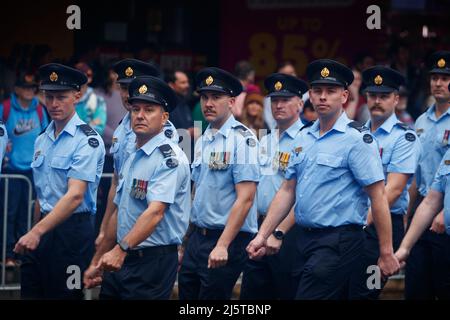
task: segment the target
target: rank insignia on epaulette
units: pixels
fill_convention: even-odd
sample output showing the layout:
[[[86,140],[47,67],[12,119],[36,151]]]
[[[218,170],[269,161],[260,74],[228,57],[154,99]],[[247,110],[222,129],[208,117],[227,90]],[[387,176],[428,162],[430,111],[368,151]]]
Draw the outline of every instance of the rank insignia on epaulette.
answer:
[[[112,144],[116,143],[117,141],[118,143],[118,138],[117,137],[113,137],[112,140]]]
[[[444,163],[446,165],[450,165],[450,160],[445,160]]]
[[[36,160],[39,156],[41,153],[41,151],[39,150],[35,152],[34,156],[34,160]]]
[[[416,133],[419,137],[420,135],[420,134],[424,132],[424,129],[420,128],[421,129],[416,129]]]
[[[302,147],[300,146],[299,146],[295,148],[294,151],[296,154],[297,155],[302,151]]]

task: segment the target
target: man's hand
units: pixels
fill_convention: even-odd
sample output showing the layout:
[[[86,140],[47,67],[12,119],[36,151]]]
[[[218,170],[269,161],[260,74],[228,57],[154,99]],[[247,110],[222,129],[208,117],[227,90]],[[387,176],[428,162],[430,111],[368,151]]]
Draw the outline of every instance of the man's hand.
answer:
[[[122,250],[117,244],[113,249],[103,255],[96,267],[97,268],[101,270],[110,271],[114,272],[120,270],[124,262],[127,253]]]
[[[20,254],[25,254],[27,250],[28,251],[32,251],[36,249],[39,245],[41,236],[33,229],[28,232],[28,233],[21,237],[17,243],[16,244],[14,250],[14,252]]]
[[[101,284],[103,279],[103,272],[94,265],[90,265],[88,269],[84,272],[83,281],[85,288],[88,289],[93,288]]]
[[[184,255],[184,253],[185,249],[183,245],[179,245],[178,248],[178,266],[177,271],[178,273],[181,267],[182,262]]]
[[[395,255],[398,260],[400,264],[401,269],[402,268],[405,266],[407,258],[409,257],[409,250],[406,249],[402,247],[400,247],[395,253]]]
[[[380,256],[378,260],[378,265],[382,273],[382,276],[386,278],[394,274],[395,274],[399,271],[400,267],[399,261],[398,261],[396,256],[392,253],[388,254],[380,255]]]
[[[267,240],[266,249],[266,255],[274,255],[278,253],[280,249],[282,244],[282,240],[279,240],[277,239],[272,235],[271,234]]]
[[[211,252],[209,256],[208,263],[208,268],[218,268],[223,266],[227,264],[228,258],[228,251],[226,247],[222,246],[216,246]]]
[[[430,228],[430,230],[438,234],[442,234],[445,233],[445,229],[444,214],[442,210],[434,219]]]
[[[246,249],[250,259],[257,260],[262,258],[266,253],[266,240],[258,234],[249,244]]]

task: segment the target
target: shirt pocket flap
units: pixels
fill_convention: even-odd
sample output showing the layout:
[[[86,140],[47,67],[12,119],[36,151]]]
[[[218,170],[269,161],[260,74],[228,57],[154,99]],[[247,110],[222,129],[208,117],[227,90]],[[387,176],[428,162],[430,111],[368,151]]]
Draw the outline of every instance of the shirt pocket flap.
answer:
[[[343,158],[339,156],[333,155],[335,154],[318,153],[316,160],[317,164],[318,164],[330,167],[337,168],[342,166]]]
[[[52,160],[51,161],[51,167],[57,169],[67,169],[70,167],[70,163],[71,159],[69,157],[65,156],[54,156]]]

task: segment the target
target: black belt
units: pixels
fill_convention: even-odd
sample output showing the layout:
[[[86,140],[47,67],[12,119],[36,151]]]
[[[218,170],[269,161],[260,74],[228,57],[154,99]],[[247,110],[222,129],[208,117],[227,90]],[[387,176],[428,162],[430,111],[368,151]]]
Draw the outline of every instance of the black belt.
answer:
[[[88,219],[93,216],[95,216],[89,211],[82,211],[84,212],[79,212],[73,213],[69,216],[67,220],[71,219],[75,219],[80,220]],[[41,219],[42,219],[49,213],[51,212],[47,211],[41,211]]]
[[[154,256],[167,254],[172,253],[176,253],[177,251],[177,245],[173,244],[174,245],[168,245],[156,246],[148,247],[137,249],[127,251],[127,256],[130,257],[137,257]]]
[[[223,232],[224,229],[210,229],[197,226],[194,226],[194,230],[204,236],[209,236],[220,237]],[[239,231],[237,235],[237,236],[252,237],[253,235],[252,233],[244,231]]]
[[[317,228],[313,228],[301,226],[299,226],[302,231],[310,233],[326,233],[338,231],[360,231],[364,230],[362,225],[354,224],[348,224],[346,225],[339,226],[333,227],[333,226]]]

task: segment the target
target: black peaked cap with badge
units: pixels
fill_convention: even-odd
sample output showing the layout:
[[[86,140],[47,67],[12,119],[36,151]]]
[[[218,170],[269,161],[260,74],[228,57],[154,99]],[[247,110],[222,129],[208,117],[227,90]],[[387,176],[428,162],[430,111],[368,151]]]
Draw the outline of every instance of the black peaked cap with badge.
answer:
[[[212,91],[226,94],[232,97],[238,96],[243,90],[242,84],[237,78],[228,72],[224,70],[214,67],[210,67],[202,69],[198,72],[196,76],[195,81],[197,88],[197,92],[201,93],[207,91]]]
[[[432,74],[443,74],[450,75],[450,51],[437,51],[430,56],[428,63],[429,73]]]
[[[405,77],[399,72],[388,67],[382,66],[374,66],[363,71],[362,74],[363,83],[365,87],[364,92],[381,93],[389,93],[395,91],[399,91],[401,86],[405,84]]]
[[[307,66],[306,72],[309,83],[311,86],[318,85],[329,85],[342,86],[346,88],[353,82],[354,76],[352,70],[346,66],[336,61],[329,59],[320,59],[312,62]]]
[[[161,75],[160,71],[156,65],[138,60],[129,58],[130,59],[124,59],[118,62],[113,65],[113,70],[118,74],[117,82],[121,84],[130,84],[136,77],[143,76],[149,76],[160,77]]]
[[[268,97],[290,97],[297,96],[301,98],[305,94],[308,89],[308,86],[306,82],[300,79],[293,76],[279,73],[275,73],[270,75],[265,79],[264,83],[265,87],[268,91]]]
[[[129,103],[131,104],[136,101],[141,101],[158,104],[162,106],[166,112],[171,112],[176,108],[177,104],[177,98],[173,90],[162,80],[156,77],[150,76],[140,76],[133,80],[130,84],[128,88],[129,96]]]
[[[82,85],[84,85],[88,80],[85,74],[78,70],[61,64],[55,63],[52,63],[41,66],[38,71],[41,82],[39,88],[42,90],[56,91],[71,90],[75,90],[79,91]]]

